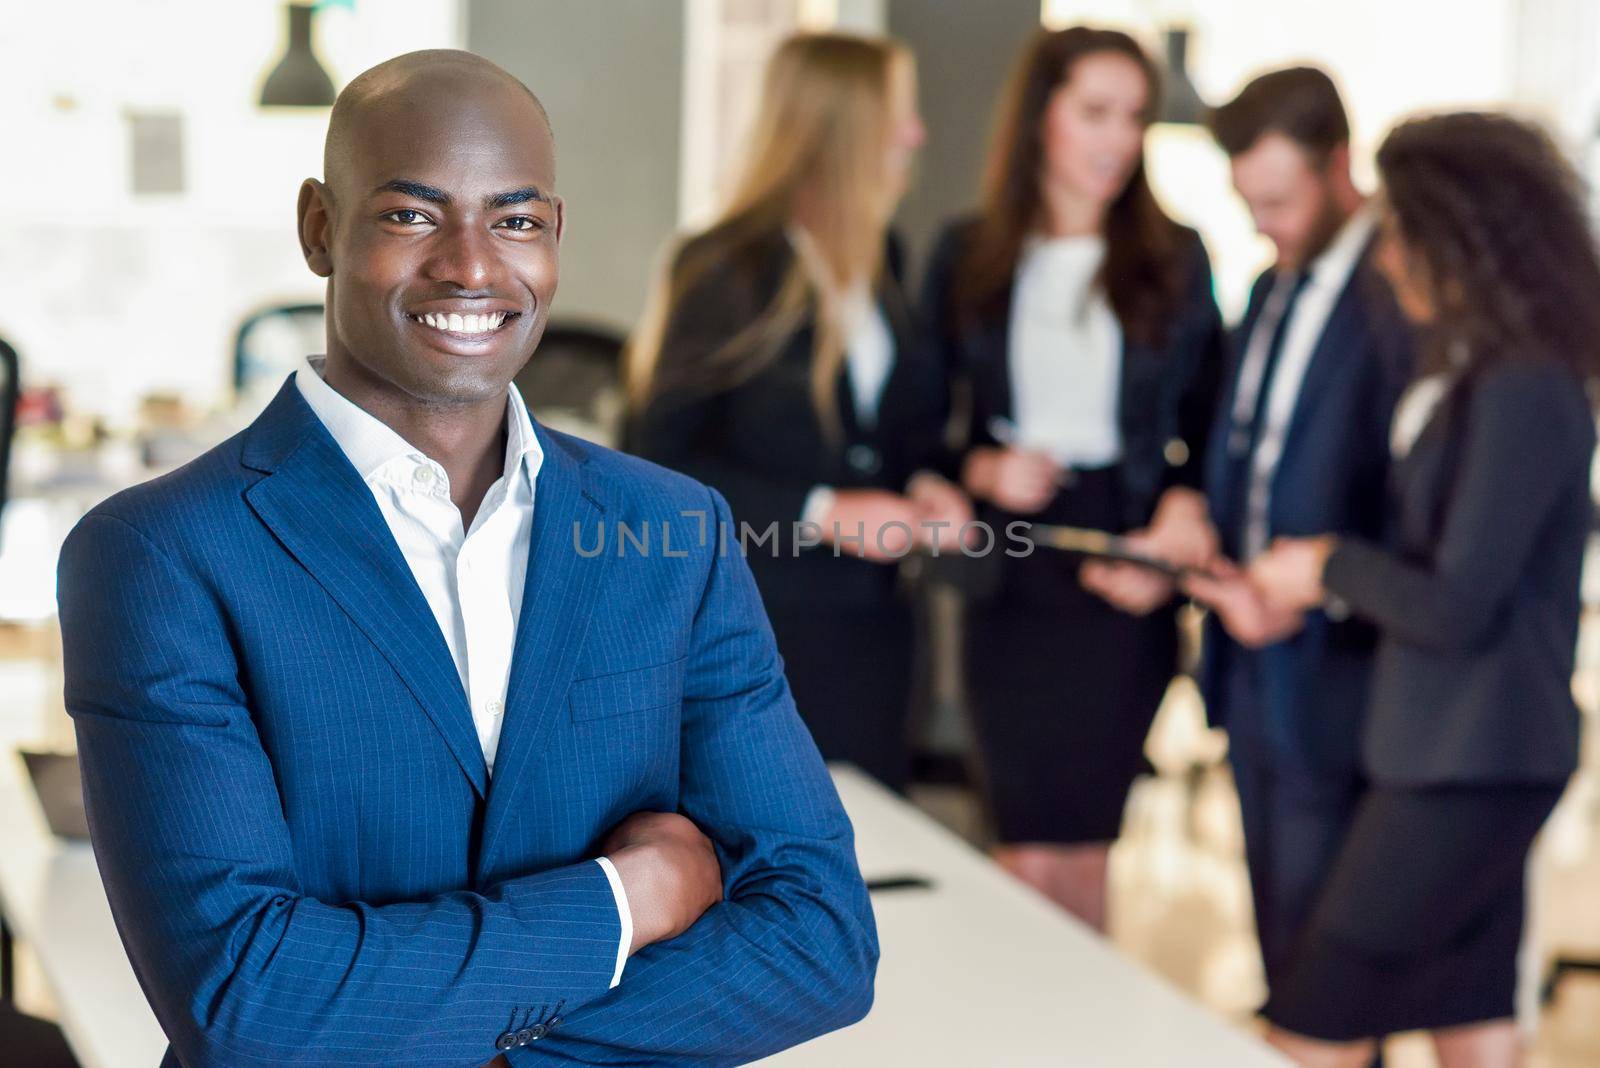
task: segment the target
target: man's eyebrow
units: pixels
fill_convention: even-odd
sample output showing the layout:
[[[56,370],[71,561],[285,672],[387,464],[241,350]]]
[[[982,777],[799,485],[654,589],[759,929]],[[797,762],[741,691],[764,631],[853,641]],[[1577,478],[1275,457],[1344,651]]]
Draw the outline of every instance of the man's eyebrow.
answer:
[[[375,188],[374,193],[393,192],[447,207],[454,199],[444,191],[422,183],[406,179],[393,179]],[[548,197],[536,186],[527,186],[483,197],[484,210],[494,210],[530,202],[548,203]]]
[[[419,182],[403,179],[393,179],[376,187],[373,193],[394,192],[443,206],[450,204],[452,199],[448,193]]]
[[[489,196],[484,199],[484,206],[486,210],[494,210],[532,201],[547,202],[548,198],[537,186],[527,186],[518,189]]]

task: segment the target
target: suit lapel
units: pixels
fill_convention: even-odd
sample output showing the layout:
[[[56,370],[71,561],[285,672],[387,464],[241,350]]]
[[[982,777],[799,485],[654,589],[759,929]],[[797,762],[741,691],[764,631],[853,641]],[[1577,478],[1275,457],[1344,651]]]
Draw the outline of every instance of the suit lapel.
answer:
[[[1293,440],[1300,425],[1327,391],[1326,386],[1330,377],[1342,369],[1348,369],[1351,349],[1366,326],[1362,305],[1361,287],[1369,281],[1365,275],[1365,256],[1355,266],[1328,317],[1305,370],[1284,434],[1285,450]]]
[[[1228,366],[1219,406],[1210,431],[1207,445],[1205,482],[1207,495],[1214,513],[1213,518],[1221,529],[1236,530],[1240,519],[1234,515],[1238,478],[1242,473],[1242,467],[1230,452],[1229,444],[1235,430],[1233,416],[1245,355],[1268,294],[1274,284],[1275,274],[1269,268],[1253,284],[1244,316],[1228,337]]]
[[[1016,409],[1009,360],[1009,333],[1010,309],[1013,290],[1008,286],[1003,296],[996,298],[993,312],[978,316],[969,329],[974,330],[976,359],[973,374],[975,391],[987,391],[988,403],[984,412],[983,397],[973,398],[987,423],[977,429],[980,433],[998,438],[991,423],[998,418],[1009,424],[1014,421]]]
[[[258,517],[373,643],[411,691],[481,797],[487,793],[486,765],[454,660],[435,619],[366,484],[301,397],[291,378],[249,433],[242,456],[246,465],[268,473],[244,494]]]
[[[545,458],[536,481],[534,512],[527,572],[507,694],[506,709],[489,797],[478,864],[479,878],[494,867],[496,847],[504,840],[506,825],[518,811],[530,777],[538,774],[538,756],[547,733],[566,706],[567,689],[573,678],[590,616],[614,550],[587,557],[578,553],[573,532],[581,529],[583,546],[593,546],[598,524],[614,525],[617,516],[607,516],[599,485],[586,463],[543,428],[535,425]],[[614,543],[614,528],[605,534]]]

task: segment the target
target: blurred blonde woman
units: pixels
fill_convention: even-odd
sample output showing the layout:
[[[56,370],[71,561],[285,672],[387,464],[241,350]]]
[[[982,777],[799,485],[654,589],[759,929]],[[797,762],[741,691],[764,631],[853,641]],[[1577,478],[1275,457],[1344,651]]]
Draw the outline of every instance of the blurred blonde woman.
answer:
[[[756,119],[733,194],[717,221],[675,247],[629,354],[632,450],[704,481],[726,496],[736,519],[750,530],[749,561],[769,613],[797,705],[826,759],[849,760],[896,789],[906,785],[910,761],[906,719],[913,623],[897,584],[897,560],[928,541],[935,522],[957,528],[971,517],[965,498],[939,471],[950,463],[941,445],[948,396],[940,371],[920,350],[887,224],[907,184],[912,157],[926,135],[917,109],[914,60],[905,48],[888,40],[810,33],[784,41],[769,63]]]

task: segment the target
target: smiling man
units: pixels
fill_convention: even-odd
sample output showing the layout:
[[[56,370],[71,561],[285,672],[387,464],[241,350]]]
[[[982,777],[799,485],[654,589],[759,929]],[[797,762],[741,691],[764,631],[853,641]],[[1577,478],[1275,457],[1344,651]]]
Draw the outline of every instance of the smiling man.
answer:
[[[537,348],[556,288],[563,213],[548,122],[536,98],[509,74],[468,53],[422,51],[363,73],[340,96],[330,121],[323,181],[307,180],[299,198],[299,234],[308,266],[327,280],[328,352],[299,369],[253,426],[179,471],[106,500],[72,532],[59,564],[67,703],[76,723],[94,846],[123,942],[171,1045],[165,1065],[202,1066],[745,1062],[858,1019],[870,1005],[878,945],[848,821],[792,702],[747,565],[723,546],[727,503],[697,482],[534,424],[510,380]],[[674,523],[673,553],[580,554],[576,529]]]

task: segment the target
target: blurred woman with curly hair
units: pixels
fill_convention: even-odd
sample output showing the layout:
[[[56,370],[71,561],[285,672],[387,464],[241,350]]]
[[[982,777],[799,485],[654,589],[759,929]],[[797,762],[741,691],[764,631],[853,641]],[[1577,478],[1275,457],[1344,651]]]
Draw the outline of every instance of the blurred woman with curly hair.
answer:
[[[1582,558],[1592,516],[1589,470],[1595,444],[1594,416],[1586,389],[1600,362],[1600,266],[1576,176],[1539,128],[1501,115],[1464,113],[1413,120],[1393,131],[1377,154],[1387,211],[1381,259],[1402,306],[1423,332],[1424,367],[1397,410],[1391,440],[1397,456],[1390,544],[1381,546],[1343,537],[1284,539],[1258,560],[1250,572],[1266,597],[1286,607],[1336,602],[1379,625],[1382,637],[1362,752],[1370,782],[1288,976],[1274,988],[1266,1009],[1276,1043],[1305,1065],[1367,1065],[1380,1035],[1417,1029],[1431,1030],[1442,1066],[1513,1065],[1521,1054],[1512,1015],[1528,850],[1578,763],[1579,715],[1571,695]]]

